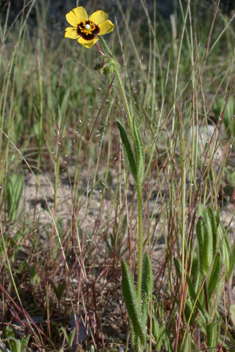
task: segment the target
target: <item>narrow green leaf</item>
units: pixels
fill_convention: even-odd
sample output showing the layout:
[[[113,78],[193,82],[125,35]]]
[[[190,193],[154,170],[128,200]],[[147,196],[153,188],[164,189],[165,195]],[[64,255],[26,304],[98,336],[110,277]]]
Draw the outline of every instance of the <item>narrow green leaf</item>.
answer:
[[[117,124],[119,129],[122,141],[124,153],[125,162],[126,162],[128,166],[131,173],[136,181],[137,181],[137,169],[135,160],[134,156],[129,140],[125,129],[122,123],[117,119],[116,120]]]
[[[151,297],[151,296],[153,289],[153,275],[151,266],[151,262],[147,253],[145,253],[143,260],[142,282],[141,292],[142,302],[141,308],[142,316],[142,322],[143,326],[146,326],[147,317],[148,309],[148,303]]]
[[[24,176],[22,170],[18,175],[17,180],[17,185],[16,196],[18,203],[20,200],[22,195],[24,184]]]
[[[216,214],[216,218],[217,228],[219,226],[220,222],[220,209],[218,206]]]
[[[205,206],[202,204],[198,204],[198,216],[201,217],[203,216],[203,211],[205,210]]]
[[[208,348],[211,348],[213,345],[213,326],[212,324],[208,324],[206,327],[207,343]]]
[[[218,314],[218,306],[222,295],[224,291],[225,279],[224,274],[220,279],[218,283],[215,292],[215,296],[214,294],[213,300],[211,300],[210,316],[213,317],[217,312]]]
[[[153,337],[156,343],[158,341],[160,328],[159,325],[159,324],[155,316],[153,316],[152,319],[152,331]]]
[[[58,284],[58,291],[57,289],[58,293],[58,300],[60,300],[63,294],[66,287],[66,281],[63,282]]]
[[[225,267],[225,278],[226,282],[229,282],[232,272],[231,273],[232,262],[231,264],[232,254],[231,247],[229,242],[228,237],[226,233],[224,233],[224,236],[222,240],[222,248],[223,260]],[[232,270],[233,272],[233,269]]]
[[[133,327],[131,323],[131,327],[132,335],[131,333],[132,337],[131,335],[132,338],[133,350],[139,352],[144,352],[145,350],[145,346],[143,346],[138,336],[136,336],[133,332]]]
[[[175,258],[173,258],[176,270],[179,278],[181,278],[181,267],[179,261]]]
[[[172,340],[171,336],[170,331],[166,329],[164,335],[164,340],[165,350],[168,352],[172,352],[174,351],[172,345]]]
[[[204,249],[204,232],[205,234],[204,227],[204,221],[202,217],[200,216],[197,223],[196,227],[196,231],[198,246],[198,254],[199,266],[201,274],[204,275],[205,273],[204,266],[204,262],[203,258],[205,254]]]
[[[204,309],[199,301],[199,300],[196,293],[194,289],[194,287],[189,276],[188,275],[187,273],[186,279],[187,285],[188,283],[189,293],[192,299],[194,304],[198,309],[204,317],[205,311],[205,309]]]
[[[70,347],[72,347],[76,332],[76,327],[74,327],[74,328],[70,334],[69,337],[69,342],[68,340],[69,346]]]
[[[65,281],[62,283],[58,283],[58,286],[56,287],[53,281],[50,281],[51,284],[55,294],[56,294],[57,299],[60,300],[66,287],[66,283]]]
[[[196,293],[199,290],[201,283],[202,276],[200,271],[199,264],[199,260],[196,256],[195,258],[194,256],[192,264],[191,277],[193,279],[195,291]]]
[[[8,216],[10,219],[12,218],[14,202],[13,203],[14,195],[14,188],[13,183],[15,183],[16,176],[14,173],[11,178],[8,182],[7,189],[7,206]]]
[[[234,325],[235,325],[235,304],[234,304],[230,306],[230,313],[231,319]]]
[[[57,288],[54,283],[53,281],[50,281],[51,284],[54,292],[58,300],[58,292]]]
[[[234,244],[231,252],[230,259],[230,263],[229,276],[229,280],[231,279],[235,264],[235,244]]]
[[[189,323],[190,325],[190,326],[194,327],[195,325],[195,320],[197,313],[197,311],[192,312],[193,306],[193,300],[191,299],[189,299],[186,303],[185,305],[184,312],[185,317],[188,325]]]
[[[161,349],[164,335],[165,331],[165,323],[162,324],[160,328],[158,321],[153,315],[152,320],[152,332],[154,341],[156,345],[155,348],[157,352],[159,352]]]
[[[142,320],[141,311],[139,306],[137,294],[134,286],[133,279],[132,279],[130,271],[125,261],[122,258],[122,290],[126,306],[133,330],[136,338],[139,338],[143,346],[146,342],[146,330],[144,326],[143,328]]]
[[[21,351],[24,352],[25,348],[26,347],[27,347],[29,342],[30,336],[31,335],[28,335],[24,337],[21,337]]]
[[[207,290],[208,288],[208,301],[210,300],[216,288],[220,278],[221,268],[222,267],[221,262],[221,257],[219,252],[218,252],[215,259],[211,273],[209,278],[208,285]]]
[[[220,328],[221,318],[219,321],[215,316],[212,322],[212,323],[207,324],[206,328],[207,340],[207,345],[208,349],[214,349],[217,347],[218,343]]]
[[[178,313],[178,305],[176,305],[176,306],[173,310],[170,316],[169,322],[167,324],[168,327],[167,330],[170,334],[170,330],[169,328],[174,324],[176,317]]]
[[[62,326],[61,328],[61,332],[62,331],[67,342],[69,343],[69,337],[65,328]]]
[[[207,211],[205,211],[203,215],[204,221],[203,225],[204,229],[204,244],[203,253],[204,251],[203,260],[203,264],[205,272],[206,274],[208,271],[212,263],[213,257],[213,237],[211,225],[209,217]]]
[[[23,190],[24,184],[24,178],[22,170],[18,175],[14,174],[12,176],[8,182],[7,191],[7,206],[8,216],[10,220],[14,220],[16,218],[17,212],[21,198]]]
[[[214,257],[216,253],[217,247],[217,225],[215,216],[213,211],[211,207],[208,207],[207,210],[207,212],[209,220],[210,226],[212,233],[212,243],[213,249],[212,256]]]
[[[191,335],[189,331],[186,332],[186,337],[182,348],[181,351],[184,352],[191,352],[192,350],[192,339]]]
[[[138,127],[136,118],[134,118],[133,121],[134,142],[136,160],[137,174],[137,176],[138,182],[142,183],[143,182],[145,166],[145,156],[143,143],[140,132],[139,127]]]

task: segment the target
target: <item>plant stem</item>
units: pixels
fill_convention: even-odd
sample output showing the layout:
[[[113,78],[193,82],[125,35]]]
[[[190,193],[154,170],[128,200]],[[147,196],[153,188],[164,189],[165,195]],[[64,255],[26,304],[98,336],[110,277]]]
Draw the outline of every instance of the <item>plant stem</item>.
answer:
[[[39,182],[39,177],[41,158],[42,136],[43,116],[43,100],[42,87],[41,68],[39,57],[37,57],[38,79],[38,86],[40,103],[39,122],[38,141],[38,149],[37,168],[37,175],[36,190],[36,194],[34,206],[34,218],[33,222],[35,222],[36,210],[37,199]]]
[[[141,293],[142,279],[142,275],[143,255],[143,216],[142,197],[142,186],[140,182],[138,182],[137,185],[138,205],[138,222],[139,240],[139,244],[138,263],[138,277],[137,292],[139,303],[141,303]]]
[[[200,341],[200,329],[201,328],[197,327],[196,326],[195,331],[196,345],[197,351],[200,351],[200,344],[201,346]]]
[[[142,277],[143,255],[143,217],[142,194],[142,184],[143,183],[138,180],[136,182],[138,202],[138,227],[139,237],[138,239],[139,243],[138,248],[139,246],[138,259],[138,273],[137,294],[140,305],[141,303],[141,295]],[[131,130],[132,138],[133,142],[135,139],[133,127],[133,122],[128,103],[126,95],[122,81],[118,69],[114,69],[114,72],[117,78],[123,99],[125,106],[128,119],[128,122]],[[101,41],[104,51],[116,60],[107,45],[104,39],[101,37]]]
[[[138,227],[139,237],[138,239],[139,243],[138,248],[139,246],[138,259],[138,275],[137,292],[139,303],[140,305],[141,301],[141,296],[142,276],[142,272],[143,250],[143,214],[142,209],[143,211],[142,202],[142,186],[141,182],[137,181],[136,184],[137,188],[138,206]],[[134,139],[134,135],[132,119],[130,111],[125,92],[118,70],[115,70],[116,75],[120,88],[123,98],[126,109],[128,120],[129,125],[131,129],[133,141]]]
[[[105,55],[104,54],[101,49],[96,45],[98,44],[95,44],[95,46],[101,55]]]
[[[114,69],[114,72],[117,78],[120,88],[125,106],[127,114],[129,126],[130,126],[133,140],[134,140],[133,126],[132,119],[129,107],[127,100],[125,91],[123,85],[118,69]],[[104,51],[117,62],[117,61],[113,55],[106,42],[101,36],[100,38],[100,40]],[[103,56],[104,54],[96,45],[96,47],[100,53],[102,53]]]
[[[204,296],[205,302],[206,310],[209,314],[208,300],[207,291],[206,285],[205,283],[203,287],[204,291]]]
[[[118,71],[119,70],[115,70],[115,72],[120,88],[124,102],[127,114],[128,120],[128,122],[130,126],[133,140],[134,140],[134,136],[133,127],[132,119],[129,107],[126,96],[125,92],[121,79],[120,75]]]

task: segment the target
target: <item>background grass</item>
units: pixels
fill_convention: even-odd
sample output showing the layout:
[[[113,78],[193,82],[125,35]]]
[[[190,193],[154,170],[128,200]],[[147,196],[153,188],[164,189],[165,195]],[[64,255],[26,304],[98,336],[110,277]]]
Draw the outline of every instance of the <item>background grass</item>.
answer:
[[[28,343],[32,350],[58,350],[67,341],[61,327],[79,330],[81,320],[85,328],[85,337],[81,343],[76,332],[74,340],[81,350],[120,349],[123,344],[128,348],[128,322],[120,288],[121,279],[120,258],[124,256],[129,259],[134,275],[136,263],[136,194],[132,181],[125,172],[121,146],[115,120],[116,116],[125,124],[125,112],[115,80],[110,89],[112,78],[103,76],[93,69],[100,56],[95,48],[88,50],[69,40],[63,38],[65,25],[64,14],[77,5],[72,2],[51,18],[48,2],[30,1],[15,15],[10,2],[1,9],[0,90],[0,202],[1,208],[0,277],[2,328],[1,339],[11,336],[22,342],[22,334],[31,336]],[[171,321],[173,313],[181,316],[180,305],[181,285],[173,264],[173,257],[182,260],[182,239],[187,238],[187,251],[193,253],[195,246],[195,224],[198,204],[210,205],[216,212],[219,207],[226,225],[231,226],[234,214],[232,206],[234,181],[233,173],[234,137],[234,44],[235,32],[233,12],[226,13],[217,0],[205,8],[200,1],[185,3],[174,1],[173,12],[166,17],[158,13],[155,0],[148,7],[144,0],[139,2],[131,1],[127,7],[117,1],[108,16],[115,23],[115,31],[106,38],[117,58],[121,58],[121,73],[130,102],[132,115],[136,116],[141,128],[146,154],[146,177],[144,191],[145,202],[144,211],[145,247],[152,256],[155,280],[154,293],[155,310],[159,320],[168,323],[172,344],[180,351],[183,347],[183,336],[176,336],[177,323]],[[231,334],[229,348],[223,340],[226,330],[221,333],[220,345],[227,351],[235,348]],[[90,14],[101,6],[90,1],[85,7]],[[35,191],[29,204],[26,191],[33,182]],[[194,348],[195,333],[192,329],[190,348]],[[76,325],[68,323],[74,314],[77,321]],[[202,337],[200,349],[206,349],[206,343]],[[15,331],[17,325],[21,327],[21,335]],[[9,349],[13,349],[8,340],[4,340]],[[211,132],[210,126],[216,126],[215,132]],[[223,318],[226,326],[226,308]],[[50,185],[45,189],[45,179]],[[182,316],[182,328],[186,327]],[[12,325],[15,330],[7,332]],[[38,324],[34,316],[40,317]],[[226,216],[229,207],[232,211]],[[167,350],[166,345],[160,350]]]

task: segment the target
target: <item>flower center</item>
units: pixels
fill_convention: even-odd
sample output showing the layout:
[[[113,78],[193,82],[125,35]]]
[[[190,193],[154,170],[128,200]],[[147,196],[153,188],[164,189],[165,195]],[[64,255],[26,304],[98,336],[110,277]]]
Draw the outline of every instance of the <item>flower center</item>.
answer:
[[[83,21],[77,25],[77,34],[83,38],[83,39],[88,40],[88,41],[93,39],[100,31],[99,27],[96,24],[89,20],[85,21]]]

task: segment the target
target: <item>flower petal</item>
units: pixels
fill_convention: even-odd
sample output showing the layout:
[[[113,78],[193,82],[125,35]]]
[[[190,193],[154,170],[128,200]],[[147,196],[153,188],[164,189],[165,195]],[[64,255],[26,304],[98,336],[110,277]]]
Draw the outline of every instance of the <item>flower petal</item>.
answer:
[[[96,37],[91,40],[88,41],[84,39],[83,39],[81,36],[78,40],[79,43],[87,48],[90,48],[100,39],[96,38]]]
[[[81,6],[72,10],[68,13],[66,14],[66,18],[69,24],[75,27],[81,22],[84,21],[88,20],[88,16],[86,10]]]
[[[85,8],[84,9],[81,5],[80,7],[75,8],[72,10],[75,14],[78,20],[78,24],[83,21],[87,21],[88,20],[88,16],[86,11]]]
[[[76,27],[78,23],[77,24],[77,19],[75,15],[71,10],[70,12],[66,14],[66,19],[69,24],[74,27]]]
[[[77,33],[76,28],[72,27],[67,27],[65,30],[65,37],[68,38],[72,39],[76,39],[80,36]]]
[[[101,10],[99,10],[95,12],[89,17],[89,21],[90,20],[96,24],[97,25],[98,25],[103,22],[107,20],[108,18],[108,14]]]
[[[105,21],[104,22],[99,24],[100,33],[99,31],[98,35],[102,35],[110,33],[112,30],[113,32],[114,24],[109,20]]]

